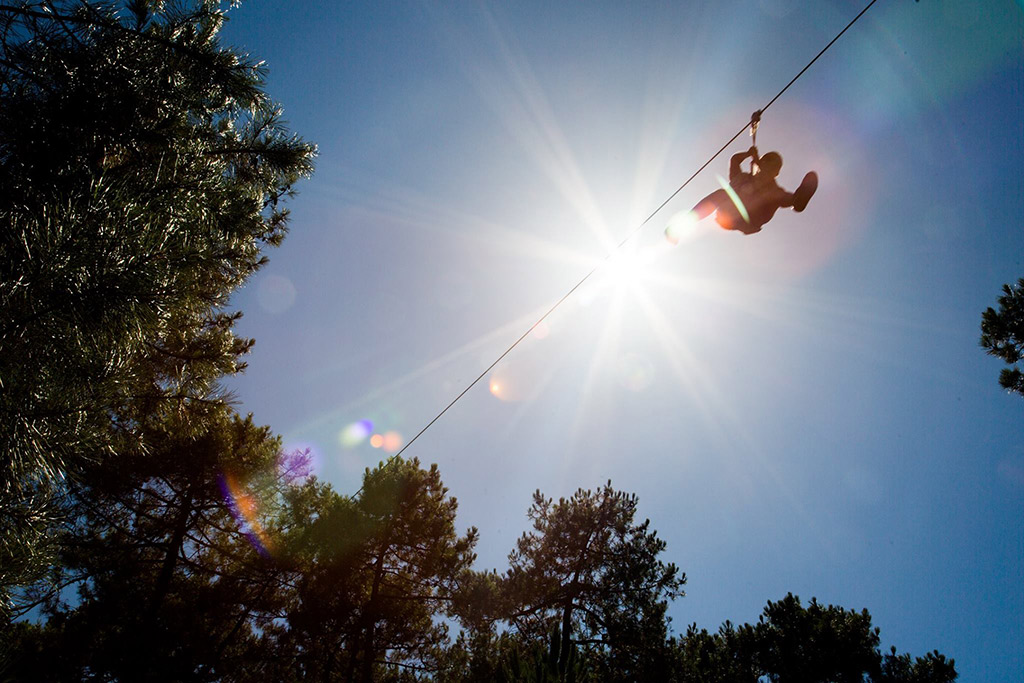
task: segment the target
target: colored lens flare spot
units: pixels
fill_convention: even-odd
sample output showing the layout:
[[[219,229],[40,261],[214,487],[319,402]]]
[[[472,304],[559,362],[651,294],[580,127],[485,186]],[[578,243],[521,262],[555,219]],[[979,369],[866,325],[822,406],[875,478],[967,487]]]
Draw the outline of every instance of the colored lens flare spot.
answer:
[[[299,484],[311,475],[313,470],[313,456],[312,449],[307,447],[303,449],[283,450],[279,452],[277,460],[277,473],[285,482],[292,484]]]
[[[220,488],[225,501],[228,505],[230,512],[240,527],[240,531],[244,534],[256,550],[263,556],[269,556],[271,548],[270,540],[259,519],[259,501],[232,475],[225,473],[220,478]]]
[[[665,231],[666,240],[673,245],[677,245],[682,242],[691,240],[696,234],[697,220],[695,215],[689,211],[683,211],[675,214],[669,221]]]
[[[535,396],[541,383],[538,373],[540,369],[528,363],[521,363],[495,371],[489,380],[488,387],[493,396],[503,402],[517,402],[527,400]]]
[[[396,452],[402,447],[402,437],[397,431],[390,431],[383,435],[383,441],[382,443],[383,449],[389,452]]]
[[[367,439],[373,433],[373,423],[369,420],[364,419],[348,425],[339,433],[339,441],[343,447],[350,448],[357,446]]]
[[[370,444],[373,448],[380,449],[384,444],[385,437],[380,434],[373,434],[370,438]]]
[[[277,275],[269,275],[260,282],[257,292],[257,296],[260,306],[266,311],[273,314],[281,314],[291,308],[297,298],[297,292],[295,286],[288,278]]]

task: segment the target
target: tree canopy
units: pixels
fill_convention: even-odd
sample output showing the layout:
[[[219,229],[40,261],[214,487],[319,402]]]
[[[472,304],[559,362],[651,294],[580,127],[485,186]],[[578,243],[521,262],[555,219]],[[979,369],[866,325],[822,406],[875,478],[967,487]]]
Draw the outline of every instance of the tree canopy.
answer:
[[[736,627],[727,621],[714,635],[693,625],[675,644],[675,677],[665,679],[688,683],[755,683],[766,680],[776,683],[921,683],[949,683],[957,678],[954,662],[936,651],[920,657],[897,653],[894,647],[884,656],[879,649],[879,629],[871,625],[871,617],[866,609],[858,612],[831,605],[823,606],[814,599],[805,607],[797,596],[790,594],[776,602],[769,601],[757,623]]]
[[[759,622],[736,627],[727,622],[714,635],[693,625],[681,636],[672,635],[666,602],[681,595],[682,574],[656,557],[666,548],[646,522],[634,522],[636,497],[606,486],[556,502],[538,493],[527,515],[535,524],[510,554],[510,568],[505,574],[472,572],[476,530],[455,531],[456,501],[445,490],[436,467],[398,459],[366,471],[359,492],[345,497],[311,476],[301,454],[281,454],[270,432],[226,412],[205,433],[181,435],[170,422],[160,423],[149,436],[153,455],[80,493],[79,529],[69,535],[55,570],[67,588],[61,595],[47,594],[41,604],[45,619],[8,628],[12,651],[6,675],[43,681],[171,679],[203,681],[306,680],[359,682],[431,680],[453,683],[480,681],[590,682],[624,680],[834,683],[869,680],[873,683],[947,683],[957,677],[953,661],[936,652],[920,657],[879,651],[880,637],[868,614],[788,597],[767,605]],[[181,461],[168,466],[168,453],[177,452]]]
[[[338,496],[326,488],[319,490],[318,500],[294,509],[292,552],[295,589],[284,613],[285,622],[270,628],[282,652],[280,660],[302,679],[375,681],[380,667],[436,669],[439,652],[447,642],[448,627],[436,618],[447,613],[460,579],[476,558],[472,551],[477,539],[475,528],[460,537],[455,530],[456,502],[443,486],[436,465],[424,471],[417,462],[398,459],[365,472],[361,490],[353,497]]]
[[[513,609],[507,618],[520,632],[541,639],[558,622],[561,640],[558,663],[561,671],[565,672],[573,645],[580,645],[594,652],[607,679],[640,680],[650,677],[644,672],[664,655],[667,601],[681,596],[686,577],[672,564],[657,559],[666,546],[650,528],[650,522],[634,523],[638,498],[613,489],[610,482],[597,491],[578,490],[572,497],[555,502],[537,491],[528,514],[535,530],[523,534],[509,558],[510,567],[503,583]]]
[[[0,524],[0,593],[37,571],[42,544],[59,510],[64,481],[112,452],[110,431],[124,428],[130,403],[154,400],[172,405],[221,400],[216,380],[243,367],[240,357],[252,343],[231,333],[236,316],[222,311],[231,293],[264,262],[263,247],[280,243],[289,218],[282,204],[294,182],[311,171],[314,147],[288,132],[278,107],[263,91],[263,67],[219,42],[218,32],[226,16],[219,3],[208,0],[121,3],[50,0],[0,6],[0,221],[5,227],[0,237],[0,481],[6,511]]]

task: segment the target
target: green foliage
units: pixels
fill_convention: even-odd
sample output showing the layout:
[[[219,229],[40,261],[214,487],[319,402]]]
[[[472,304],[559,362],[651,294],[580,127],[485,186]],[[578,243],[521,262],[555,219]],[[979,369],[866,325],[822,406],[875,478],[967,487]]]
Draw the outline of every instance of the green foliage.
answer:
[[[989,354],[1002,359],[1011,367],[1002,369],[999,378],[1000,385],[1008,390],[1024,395],[1024,374],[1017,366],[1024,353],[1024,277],[1015,284],[1003,286],[1003,295],[998,298],[999,311],[989,307],[983,314],[981,327],[982,333],[980,342]]]
[[[231,677],[252,661],[266,660],[258,633],[282,607],[287,565],[260,551],[281,547],[281,514],[299,484],[289,483],[289,472],[279,469],[279,442],[267,431],[221,407],[204,417],[202,428],[181,429],[181,420],[171,416],[152,417],[139,427],[143,447],[137,452],[122,451],[85,473],[75,491],[74,528],[66,533],[58,563],[50,576],[66,595],[74,589],[74,601],[62,602],[58,594],[42,591],[45,627],[19,627],[20,654],[11,665],[14,678],[41,680],[129,679],[214,680]],[[254,526],[259,528],[259,548],[250,543]],[[233,491],[226,490],[225,477],[231,478]],[[237,512],[241,506],[249,511],[244,519]]]
[[[674,642],[674,681],[681,683],[754,683],[765,680],[777,683],[950,683],[957,678],[953,661],[936,652],[912,660],[909,654],[897,655],[895,647],[884,658],[878,650],[879,629],[872,627],[869,611],[856,612],[835,606],[823,606],[814,599],[805,607],[796,596],[790,594],[778,602],[769,602],[757,624],[735,627],[727,621],[715,635],[691,626],[686,635]]]
[[[460,578],[474,561],[475,528],[460,537],[454,529],[457,501],[447,495],[436,466],[422,470],[417,460],[396,459],[365,473],[360,494],[347,498],[323,489],[317,502],[295,509],[294,534],[288,542],[296,558],[296,593],[285,614],[287,624],[268,629],[278,642],[286,668],[300,679],[374,681],[389,668],[416,667],[434,671],[440,668],[439,650],[447,643],[447,626],[436,618],[447,611]]]
[[[558,623],[561,629],[560,672],[566,672],[573,642],[589,653],[602,680],[642,680],[656,677],[667,656],[667,626],[665,616],[668,600],[682,595],[685,578],[673,564],[666,564],[657,559],[666,546],[650,528],[649,520],[635,524],[637,497],[613,490],[610,483],[596,491],[579,490],[570,498],[556,502],[537,491],[528,514],[535,530],[523,534],[509,558],[510,568],[504,580],[507,604],[514,606],[507,618],[515,629],[529,639],[540,640]]]
[[[870,616],[866,610],[859,613],[834,606],[822,606],[814,599],[804,608],[798,598],[790,594],[778,602],[769,602],[759,622],[753,629],[754,646],[757,653],[756,659],[762,671],[772,682],[795,681],[817,681],[837,683],[861,683],[865,673],[872,673],[877,668],[879,636],[878,628],[872,629]]]
[[[757,683],[760,675],[755,659],[754,630],[750,625],[743,625],[737,631],[728,620],[714,635],[704,629],[698,630],[696,624],[691,625],[685,635],[676,641],[673,661],[674,679],[677,683]]]
[[[788,597],[768,604],[758,624],[735,627],[728,622],[714,635],[691,626],[683,637],[668,639],[665,600],[681,592],[682,576],[656,559],[663,547],[646,524],[633,523],[636,499],[605,487],[556,502],[537,494],[530,512],[535,531],[524,535],[511,557],[514,567],[505,575],[469,572],[477,532],[455,534],[456,502],[443,487],[438,470],[400,459],[366,472],[360,492],[344,497],[313,478],[293,483],[291,474],[304,474],[301,455],[283,458],[270,432],[220,406],[199,414],[137,414],[136,450],[120,445],[116,468],[110,458],[85,473],[75,496],[77,528],[70,532],[52,577],[78,592],[73,604],[45,592],[43,624],[14,624],[6,634],[18,656],[0,674],[14,680],[371,681],[393,683],[433,680],[443,683],[593,683],[620,680],[654,680],[684,683],[842,683],[949,683],[957,677],[952,661],[936,652],[922,658],[877,652],[879,634],[868,614]],[[444,616],[459,615],[467,626],[450,645]],[[226,474],[231,476],[232,502],[224,497]]]
[[[880,674],[878,678],[878,683],[952,683],[958,676],[955,670],[954,661],[935,651],[928,653],[923,657],[916,657],[912,659],[908,653],[898,654],[894,646],[889,653],[883,659]]]
[[[238,358],[251,344],[230,333],[235,318],[220,312],[232,292],[263,263],[262,248],[280,243],[288,222],[282,203],[295,181],[310,172],[314,148],[287,132],[278,107],[264,94],[261,66],[220,44],[217,35],[225,14],[213,0],[113,3],[76,0],[51,0],[0,6],[0,226],[0,418],[0,493],[6,513],[0,523],[0,595],[35,576],[48,559],[41,544],[63,512],[64,481],[113,453],[111,431],[125,427],[125,404],[146,400],[177,404],[221,399],[216,378],[244,367]]]
[[[571,642],[567,643],[563,640],[560,625],[556,624],[550,634],[546,648],[539,642],[522,644],[506,638],[506,643],[512,641],[513,645],[507,644],[495,679],[504,683],[581,683],[589,679],[585,658],[580,657],[578,648]]]
[[[506,632],[497,635],[491,632],[461,633],[445,654],[440,668],[434,679],[440,683],[475,683],[488,680],[493,683],[582,683],[596,680],[588,661],[572,643],[566,657],[562,657],[562,640],[560,626],[556,624],[546,641],[526,640],[517,634]],[[559,669],[562,658],[566,663],[564,670]]]

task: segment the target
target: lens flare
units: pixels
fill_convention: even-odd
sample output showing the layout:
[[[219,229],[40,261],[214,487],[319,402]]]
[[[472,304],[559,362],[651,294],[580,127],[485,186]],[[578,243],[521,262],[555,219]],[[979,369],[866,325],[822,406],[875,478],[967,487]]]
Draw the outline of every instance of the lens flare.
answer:
[[[665,238],[673,246],[677,245],[684,241],[689,241],[696,236],[697,218],[691,211],[683,211],[675,214],[669,221],[665,229]]]
[[[322,476],[324,474],[327,463],[324,456],[324,449],[319,444],[312,442],[296,441],[294,442],[286,442],[282,451],[292,454],[301,454],[302,458],[308,461],[308,476],[315,474]],[[279,475],[280,473],[280,462],[279,464]]]
[[[294,304],[297,294],[295,286],[288,278],[277,275],[269,275],[261,281],[257,293],[258,302],[265,311],[274,314],[280,314],[285,312]]]
[[[297,449],[289,451],[283,450],[278,454],[277,465],[277,475],[288,484],[300,484],[312,474],[313,466],[313,457],[311,448]]]
[[[394,453],[400,449],[402,445],[402,437],[397,431],[389,431],[383,435],[383,439],[382,446],[384,450]]]
[[[219,477],[220,489],[232,515],[242,532],[261,556],[270,557],[271,547],[270,539],[259,519],[259,504],[257,499],[241,485],[233,475],[226,473]]]
[[[750,222],[749,214],[745,206],[732,186],[722,177],[716,175],[716,179],[728,195],[735,207],[746,223]]]
[[[384,445],[385,437],[380,434],[373,434],[370,438],[370,444],[373,448],[378,449]]]
[[[373,433],[373,423],[369,420],[365,419],[350,424],[339,433],[339,440],[342,446],[346,448],[353,448],[357,446],[367,439]]]
[[[518,402],[529,399],[536,391],[539,382],[532,367],[511,364],[507,367],[496,370],[489,380],[489,390],[493,396],[503,402]]]

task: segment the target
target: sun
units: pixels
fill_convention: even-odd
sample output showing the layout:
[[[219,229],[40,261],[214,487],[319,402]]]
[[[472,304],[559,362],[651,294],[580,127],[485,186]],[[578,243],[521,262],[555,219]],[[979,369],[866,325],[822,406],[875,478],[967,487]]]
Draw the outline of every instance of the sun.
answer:
[[[634,249],[630,250],[624,250],[609,255],[607,261],[603,263],[599,272],[600,278],[610,288],[628,290],[641,285],[648,267],[654,263],[654,254],[650,252],[640,252]]]

